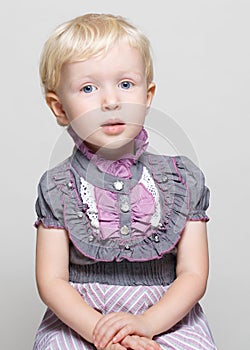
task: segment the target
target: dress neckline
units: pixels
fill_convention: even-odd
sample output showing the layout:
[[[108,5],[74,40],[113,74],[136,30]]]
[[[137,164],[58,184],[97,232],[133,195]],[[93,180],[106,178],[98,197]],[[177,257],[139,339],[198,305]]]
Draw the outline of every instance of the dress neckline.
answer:
[[[131,178],[132,175],[131,170],[131,165],[135,164],[140,157],[145,151],[148,145],[148,135],[145,129],[143,127],[135,139],[135,153],[133,154],[129,153],[124,155],[117,160],[112,160],[106,159],[102,157],[98,154],[93,152],[84,142],[77,134],[70,125],[67,130],[71,137],[72,137],[77,148],[85,157],[101,171],[118,177],[125,178]]]

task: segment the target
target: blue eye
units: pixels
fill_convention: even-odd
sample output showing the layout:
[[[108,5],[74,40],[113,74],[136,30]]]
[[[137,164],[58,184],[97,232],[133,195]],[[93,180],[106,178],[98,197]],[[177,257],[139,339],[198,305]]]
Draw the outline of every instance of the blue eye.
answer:
[[[91,93],[97,89],[95,86],[91,85],[87,85],[85,86],[80,90],[82,91],[84,91],[82,92],[89,94],[87,93]]]
[[[120,83],[119,86],[123,89],[129,89],[134,85],[130,82],[128,81],[124,81]]]

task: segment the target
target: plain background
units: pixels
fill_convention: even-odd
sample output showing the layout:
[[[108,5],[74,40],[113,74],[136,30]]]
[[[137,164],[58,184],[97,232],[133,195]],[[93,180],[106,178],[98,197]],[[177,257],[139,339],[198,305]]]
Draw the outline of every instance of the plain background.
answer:
[[[250,348],[249,315],[250,309],[249,238],[249,140],[250,52],[249,38],[250,26],[250,2],[241,0],[181,1],[116,1],[64,1],[53,0],[33,1],[29,0],[17,1],[10,0],[1,4],[1,66],[0,82],[1,92],[1,224],[1,301],[0,309],[1,327],[0,348],[7,350],[31,350],[34,335],[45,309],[37,294],[34,275],[35,231],[32,225],[35,219],[34,205],[38,180],[50,162],[52,152],[62,133],[44,102],[39,84],[38,69],[39,56],[44,42],[54,27],[73,17],[89,12],[108,12],[126,17],[142,29],[152,42],[157,90],[153,106],[170,116],[190,140],[211,191],[211,205],[208,213],[212,220],[208,223],[211,267],[207,292],[202,302],[219,350],[246,350]]]

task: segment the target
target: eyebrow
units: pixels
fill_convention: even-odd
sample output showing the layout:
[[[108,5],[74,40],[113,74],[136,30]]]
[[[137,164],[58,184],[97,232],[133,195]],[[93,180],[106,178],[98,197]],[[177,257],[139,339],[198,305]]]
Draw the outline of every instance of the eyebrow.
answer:
[[[138,72],[131,71],[125,70],[127,71],[119,71],[117,72],[118,76],[119,74],[127,76],[126,75],[130,76],[128,75],[131,75],[137,77],[140,79],[144,77],[143,76],[142,74]]]
[[[74,79],[70,84],[70,88],[74,87],[80,84],[84,83],[84,81],[91,83],[96,80],[98,81],[99,79],[95,77],[95,73],[92,74],[94,75],[84,75],[81,77]],[[116,72],[117,76],[121,76],[122,77],[118,79],[124,79],[129,78],[141,80],[144,76],[141,73],[137,72],[129,71],[125,70],[127,71],[118,71]]]

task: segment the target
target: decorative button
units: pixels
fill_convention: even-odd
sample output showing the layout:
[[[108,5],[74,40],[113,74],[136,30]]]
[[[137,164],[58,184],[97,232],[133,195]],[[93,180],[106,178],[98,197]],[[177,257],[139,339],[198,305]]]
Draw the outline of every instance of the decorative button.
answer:
[[[123,213],[124,211],[124,213],[129,211],[130,207],[129,208],[129,203],[125,202],[121,203],[121,204],[120,208]]]
[[[72,182],[69,182],[67,185],[68,188],[71,189],[73,188],[73,186]]]
[[[77,211],[77,216],[80,218],[84,217],[83,216],[83,212],[79,211],[78,213]]]
[[[94,238],[91,234],[88,238],[89,242],[91,242],[95,239]]]
[[[117,191],[121,191],[123,189],[124,185],[125,184],[121,181],[117,180],[118,181],[115,181],[113,185],[114,187]]]
[[[123,226],[122,226],[120,231],[122,235],[128,235],[129,233],[129,227],[125,225]]]
[[[124,250],[130,250],[130,247],[127,243],[124,248],[126,249]]]
[[[160,240],[158,235],[156,235],[158,234],[154,235],[154,241],[157,243],[159,243]]]
[[[164,175],[162,178],[162,182],[167,182],[168,180],[168,176]]]

